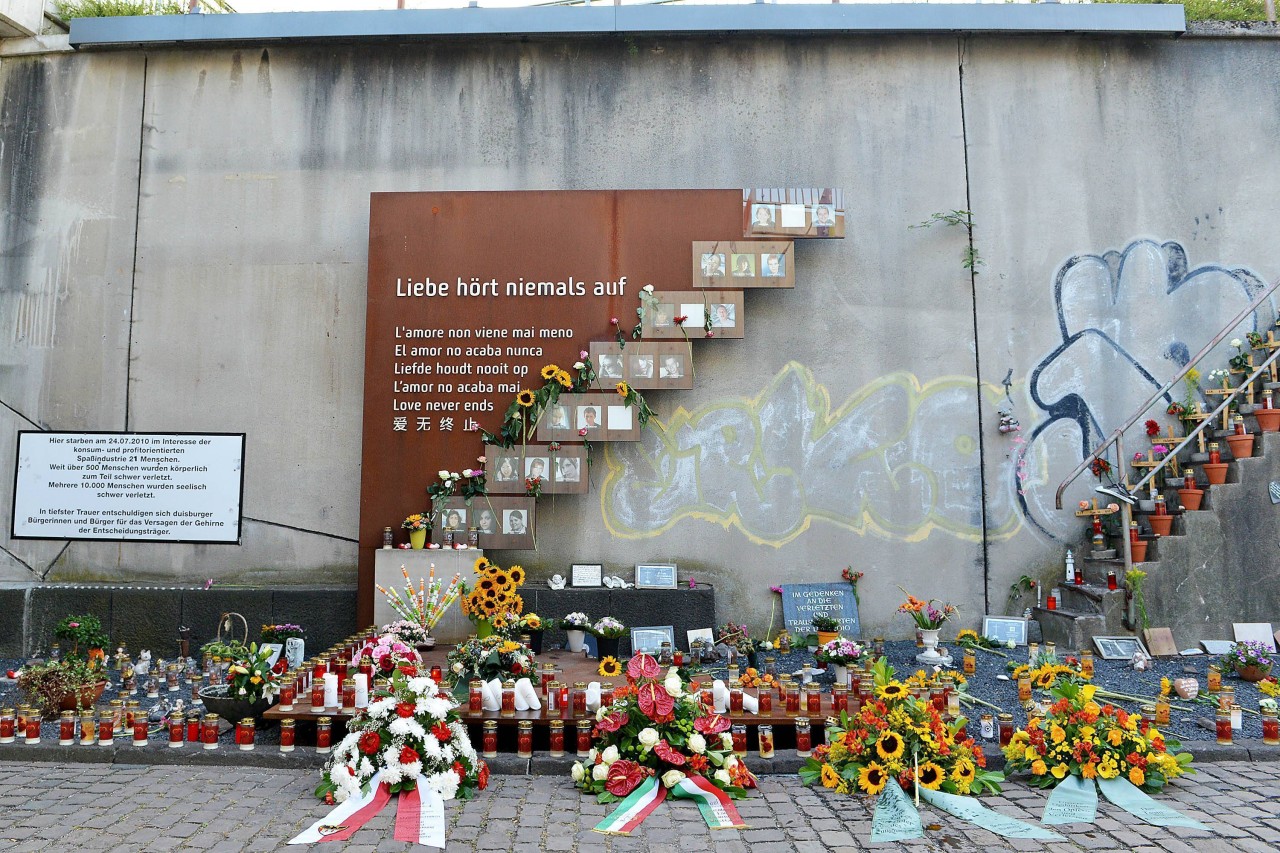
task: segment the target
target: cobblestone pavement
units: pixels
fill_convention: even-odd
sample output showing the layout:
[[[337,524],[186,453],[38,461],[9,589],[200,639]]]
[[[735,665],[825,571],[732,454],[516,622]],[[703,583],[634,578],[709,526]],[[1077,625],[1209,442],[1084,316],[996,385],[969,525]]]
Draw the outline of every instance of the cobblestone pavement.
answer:
[[[1161,829],[1129,821],[1127,814],[1102,801],[1097,824],[1066,830],[1070,843],[1006,840],[922,806],[927,838],[906,843],[869,846],[870,812],[866,801],[805,788],[794,776],[764,777],[760,791],[738,806],[750,829],[711,832],[691,802],[664,802],[633,837],[607,836],[590,831],[607,808],[577,794],[565,778],[553,776],[499,776],[477,801],[448,804],[448,851],[599,851],[648,851],[652,853],[748,851],[755,853],[875,850],[1068,850],[1203,853],[1280,850],[1280,817],[1272,807],[1280,795],[1280,763],[1230,763],[1204,764],[1197,775],[1175,783],[1161,799],[1212,827],[1213,833]],[[0,848],[15,853],[44,850],[168,851],[172,850],[233,851],[306,850],[283,842],[327,811],[312,795],[317,774],[248,768],[27,763],[3,762],[0,769],[8,781],[0,788]],[[390,807],[345,845],[331,845],[344,853],[390,853],[411,847],[391,838],[394,809]],[[1002,796],[985,800],[994,809],[1026,820],[1037,821],[1047,794],[1014,781]]]

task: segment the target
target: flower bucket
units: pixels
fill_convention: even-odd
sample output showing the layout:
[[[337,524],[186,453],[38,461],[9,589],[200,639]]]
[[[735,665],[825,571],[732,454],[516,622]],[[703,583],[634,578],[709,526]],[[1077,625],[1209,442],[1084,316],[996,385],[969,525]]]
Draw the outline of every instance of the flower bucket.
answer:
[[[420,529],[409,531],[409,539],[412,550],[422,550],[425,546],[427,533],[427,529]]]
[[[597,637],[597,658],[602,660],[606,657],[612,657],[617,658],[620,638],[615,638]]]
[[[585,631],[581,630],[567,629],[566,631],[568,646],[568,650],[572,653],[581,653],[583,649],[585,641]]]
[[[1226,481],[1228,467],[1229,463],[1205,463],[1203,467],[1206,477],[1210,485],[1224,484]]]
[[[1173,516],[1169,515],[1152,515],[1148,517],[1148,521],[1154,533],[1161,536],[1169,536],[1173,520]]]
[[[817,634],[818,645],[821,646],[839,638],[839,631],[823,631],[819,630]]]
[[[847,665],[835,664],[834,668],[835,684],[842,684],[848,687],[849,683],[848,669]]]
[[[1132,562],[1135,563],[1145,562],[1147,549],[1149,543],[1145,540],[1141,540],[1131,544]]]
[[[1272,432],[1280,431],[1280,409],[1269,409],[1255,408],[1253,413],[1257,421],[1260,430]]]
[[[1178,490],[1180,501],[1183,508],[1189,511],[1199,510],[1202,505],[1204,494],[1204,490],[1198,489],[1187,489],[1183,488]]]
[[[1255,435],[1251,434],[1244,435],[1230,435],[1225,438],[1230,446],[1233,458],[1238,459],[1248,458],[1252,456]]]

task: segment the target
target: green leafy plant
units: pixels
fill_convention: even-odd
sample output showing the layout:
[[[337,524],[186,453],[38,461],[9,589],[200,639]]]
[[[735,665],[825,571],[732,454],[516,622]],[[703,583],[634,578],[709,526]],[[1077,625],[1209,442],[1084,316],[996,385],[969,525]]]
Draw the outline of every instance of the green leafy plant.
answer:
[[[186,5],[176,0],[77,0],[72,2],[61,0],[55,4],[58,16],[64,20],[79,18],[151,16],[156,15],[178,15],[186,13]]]
[[[1137,612],[1140,629],[1145,630],[1150,627],[1150,622],[1145,605],[1143,582],[1146,576],[1146,572],[1138,569],[1130,569],[1125,576],[1126,587],[1130,592]]]
[[[817,614],[812,618],[811,623],[817,631],[826,632],[839,631],[839,622],[834,618],[821,614]]]
[[[980,257],[974,243],[974,229],[975,225],[972,212],[967,210],[952,210],[947,212],[936,212],[925,221],[909,227],[914,228],[929,228],[935,225],[941,225],[949,227],[959,226],[965,229],[968,239],[967,245],[962,252],[962,266],[975,275],[979,272],[978,268],[985,263]]]
[[[1267,12],[1264,0],[1178,0],[1182,3],[1187,21],[1267,21]],[[1170,3],[1174,0],[1093,0],[1094,2],[1105,3],[1139,2],[1157,4]]]
[[[220,640],[213,640],[201,647],[201,657],[210,657],[221,660],[235,660],[247,656],[249,650],[242,642],[235,640],[224,641]]]
[[[64,644],[63,652],[65,656],[83,659],[90,657],[90,650],[104,650],[109,644],[109,639],[98,618],[91,615],[72,615],[62,619],[55,628],[54,633],[55,637]]]
[[[81,692],[106,678],[101,660],[88,661],[72,657],[61,660],[26,666],[18,673],[17,684],[30,703],[39,707],[44,715],[56,717],[64,697],[74,692],[76,699],[76,708],[92,707],[92,699],[86,704]]]

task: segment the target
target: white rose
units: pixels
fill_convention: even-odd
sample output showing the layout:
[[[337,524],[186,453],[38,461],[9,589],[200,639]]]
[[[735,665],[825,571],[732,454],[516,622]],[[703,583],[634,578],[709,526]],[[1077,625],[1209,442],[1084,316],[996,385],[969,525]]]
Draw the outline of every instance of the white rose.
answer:
[[[620,756],[617,746],[612,745],[608,747],[601,753],[600,758],[605,765],[610,765],[619,760]]]
[[[732,735],[728,732],[721,733],[721,748],[725,750],[732,750],[733,746]]]
[[[668,694],[674,698],[678,698],[683,694],[682,682],[678,675],[673,675],[668,676],[664,681],[664,688]]]
[[[595,764],[598,756],[600,752],[593,746],[589,751],[587,757],[587,764]]]
[[[461,674],[464,668],[463,664],[460,662],[455,662],[451,668],[454,673]]]
[[[571,768],[571,777],[576,784],[584,780],[585,774],[585,768],[581,762],[575,762]]]
[[[762,641],[760,644],[760,648],[765,651],[772,650],[774,647],[772,642],[768,641]]]
[[[577,361],[573,366],[575,370],[581,370],[585,368],[585,364],[581,361]]]
[[[686,778],[686,774],[678,770],[672,769],[663,774],[661,778],[663,785],[668,789],[672,788],[682,780]]]
[[[1007,640],[1007,648],[1012,649],[1016,647],[1016,643],[1013,639]]]
[[[715,780],[719,781],[724,785],[731,785],[731,778],[729,773],[726,770],[722,769],[715,772],[714,775]]]
[[[1230,340],[1230,345],[1234,347],[1238,347],[1242,346],[1242,340],[1238,338]]]
[[[438,477],[442,479],[448,479],[449,475],[448,471],[444,470],[440,470],[442,471],[438,471]]]
[[[654,293],[654,287],[651,283],[644,286],[643,290],[648,293]]]
[[[730,771],[734,769],[738,764],[739,762],[736,756],[732,755],[726,757],[724,764],[724,769]]]
[[[639,742],[646,748],[651,748],[656,745],[660,738],[659,734],[653,727],[647,727],[639,732],[638,737]]]
[[[696,754],[703,754],[706,750],[706,739],[699,733],[696,732],[689,735],[687,742],[689,749]]]
[[[458,473],[454,473],[450,475],[450,479],[456,480],[460,478],[460,476]]]
[[[592,772],[592,778],[596,781],[602,781],[606,779],[609,771],[609,766],[606,764],[598,764],[593,767]]]

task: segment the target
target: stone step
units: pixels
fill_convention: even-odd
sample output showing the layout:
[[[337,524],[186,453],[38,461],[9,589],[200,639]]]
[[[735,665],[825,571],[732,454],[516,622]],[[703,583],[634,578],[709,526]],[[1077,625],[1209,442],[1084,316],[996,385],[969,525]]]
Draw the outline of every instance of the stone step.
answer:
[[[1033,615],[1041,625],[1044,642],[1055,642],[1060,654],[1067,650],[1078,650],[1084,648],[1092,648],[1091,640],[1093,636],[1106,636],[1117,631],[1108,627],[1106,618],[1101,614],[1076,613],[1072,611],[1061,609],[1051,611],[1044,608],[1034,608]]]
[[[1078,586],[1074,584],[1063,584],[1058,587],[1062,598],[1060,604],[1063,608],[1074,613],[1101,614],[1109,624],[1119,624],[1123,613],[1125,597],[1125,591],[1122,585],[1115,590],[1110,590],[1104,585],[1084,584]]]

